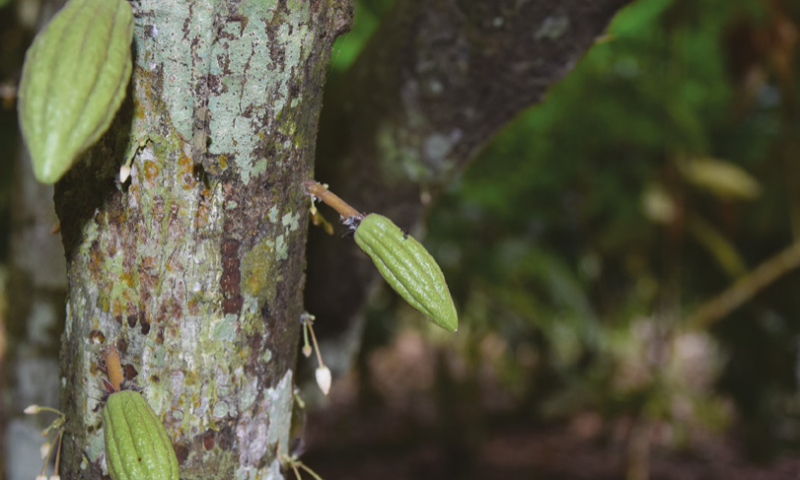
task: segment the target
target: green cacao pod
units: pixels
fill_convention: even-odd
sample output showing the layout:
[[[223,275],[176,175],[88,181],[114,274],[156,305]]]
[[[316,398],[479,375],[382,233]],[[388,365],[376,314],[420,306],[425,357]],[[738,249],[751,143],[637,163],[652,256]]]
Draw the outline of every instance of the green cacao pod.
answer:
[[[26,54],[18,95],[19,120],[24,138],[32,158],[35,176],[41,183],[54,183],[69,169],[85,150],[95,143],[108,128],[125,95],[125,91],[132,71],[131,46],[133,31],[133,17],[130,4],[125,0],[70,0],[37,36]]]
[[[424,314],[436,324],[449,331],[456,331],[458,326],[457,313],[442,271],[428,251],[415,239],[404,232],[386,217],[376,214],[369,214],[361,222],[355,232],[355,240],[359,247],[371,257],[379,271],[396,292],[412,306]]]
[[[164,427],[153,410],[141,394],[132,390],[123,390],[110,395],[103,411],[103,423],[105,442],[106,458],[109,474],[113,480],[179,480],[178,463],[174,450]]]

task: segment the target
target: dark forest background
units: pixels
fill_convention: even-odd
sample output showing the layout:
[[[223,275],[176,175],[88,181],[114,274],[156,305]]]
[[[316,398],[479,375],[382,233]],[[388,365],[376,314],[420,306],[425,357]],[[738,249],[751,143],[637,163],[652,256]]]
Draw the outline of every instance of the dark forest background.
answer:
[[[351,478],[648,478],[796,478],[800,471],[800,91],[800,3],[790,0],[638,0],[623,10],[566,79],[550,89],[547,97],[505,126],[430,209],[421,238],[443,268],[460,313],[460,329],[454,337],[427,323],[386,287],[372,295],[359,351],[351,368],[335,376],[331,396],[324,400],[308,387],[309,408],[300,430],[308,449],[303,460],[327,480]],[[31,32],[19,25],[7,6],[0,10],[0,282],[7,274],[14,158],[19,144],[13,88]],[[341,80],[394,2],[383,0],[360,0],[353,30],[339,39],[334,49],[328,88]],[[0,297],[0,327],[7,308],[14,298]]]

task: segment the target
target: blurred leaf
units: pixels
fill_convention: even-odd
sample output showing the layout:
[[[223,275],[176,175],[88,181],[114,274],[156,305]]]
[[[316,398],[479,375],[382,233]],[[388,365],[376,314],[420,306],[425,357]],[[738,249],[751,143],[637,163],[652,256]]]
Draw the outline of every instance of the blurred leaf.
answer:
[[[535,371],[520,378],[536,395],[529,406],[540,411],[544,402],[566,413],[587,401],[616,416],[645,411],[670,418],[674,425],[712,416],[697,405],[716,405],[717,371],[709,373],[710,388],[699,389],[665,377],[657,353],[668,346],[673,326],[654,313],[674,302],[681,309],[706,301],[747,270],[747,263],[769,255],[791,235],[789,199],[796,197],[796,152],[800,150],[796,114],[800,97],[784,94],[786,87],[769,68],[748,109],[742,109],[734,58],[764,66],[773,61],[753,34],[734,45],[725,41],[734,25],[745,24],[756,30],[778,22],[770,12],[780,7],[797,24],[800,6],[795,0],[643,0],[632,3],[613,20],[606,38],[591,49],[569,76],[549,90],[546,100],[516,118],[487,146],[429,218],[429,242],[434,250],[458,242],[458,260],[446,266],[456,273],[459,301],[469,313],[469,322],[504,336],[508,347],[525,345],[537,355]],[[796,396],[798,324],[787,321],[781,335],[766,335],[759,318],[765,308],[783,320],[797,317],[796,281],[764,289],[757,305],[748,305],[710,333],[722,347],[715,352],[729,380],[724,387],[745,419],[761,423],[785,419],[786,414],[773,409],[760,420],[755,415],[767,389],[775,390],[774,399]],[[698,155],[675,163],[676,152],[713,152],[717,159]],[[714,201],[718,198],[752,200],[745,204]],[[800,57],[795,56],[792,70],[796,84]],[[634,331],[643,318],[650,334]],[[487,308],[470,310],[480,297]],[[630,388],[614,388],[624,379]],[[696,242],[700,248],[680,248]]]
[[[742,168],[728,161],[705,157],[695,157],[683,162],[679,162],[680,171],[689,182],[697,186],[705,189],[724,199],[730,199],[734,198],[751,200],[759,196],[761,188],[757,180]]]
[[[337,38],[332,48],[331,62],[330,66],[331,70],[339,72],[345,71],[351,66],[363,49],[370,37],[379,26],[381,16],[389,10],[394,3],[394,0],[358,0],[355,6],[355,15],[353,29]]]
[[[688,222],[689,230],[714,258],[727,274],[735,278],[744,274],[747,270],[744,261],[731,241],[730,241],[719,231],[712,225],[697,215],[691,215]]]
[[[644,192],[642,198],[642,208],[646,217],[656,223],[665,224],[669,224],[675,221],[678,215],[678,209],[673,199],[663,187],[656,184],[647,187]]]

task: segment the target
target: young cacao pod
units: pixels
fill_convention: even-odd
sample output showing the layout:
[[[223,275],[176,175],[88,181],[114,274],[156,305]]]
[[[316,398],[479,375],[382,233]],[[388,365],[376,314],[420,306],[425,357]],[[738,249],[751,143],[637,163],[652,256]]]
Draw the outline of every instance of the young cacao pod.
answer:
[[[415,239],[404,232],[386,217],[374,213],[366,216],[356,229],[354,237],[359,247],[371,257],[379,271],[389,284],[412,306],[424,314],[436,324],[450,331],[456,331],[458,326],[457,313],[442,271],[428,251]]]
[[[70,0],[37,36],[26,54],[18,95],[18,110],[21,129],[32,159],[36,179],[43,183],[55,183],[69,169],[85,150],[95,143],[108,128],[125,95],[125,91],[132,71],[131,45],[133,33],[133,17],[130,4],[125,0]]]
[[[106,460],[109,474],[113,480],[179,480],[178,463],[174,450],[164,427],[149,404],[141,394],[132,390],[122,390],[109,396],[103,411],[103,424],[105,440]]]

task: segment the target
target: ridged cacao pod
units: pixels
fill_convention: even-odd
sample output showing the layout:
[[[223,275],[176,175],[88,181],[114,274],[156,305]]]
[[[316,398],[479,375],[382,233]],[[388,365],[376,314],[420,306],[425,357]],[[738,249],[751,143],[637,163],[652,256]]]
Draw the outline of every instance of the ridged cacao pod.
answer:
[[[18,107],[21,129],[32,158],[35,176],[41,183],[55,183],[88,148],[96,142],[109,127],[123,100],[132,69],[131,46],[133,31],[133,17],[130,4],[125,0],[70,0],[37,36],[26,54],[18,95]]]
[[[105,442],[106,458],[109,474],[113,480],[179,480],[178,463],[174,450],[164,427],[149,404],[140,393],[130,390],[123,390],[110,395],[103,411],[103,423]]]
[[[379,271],[396,292],[412,306],[421,312],[436,324],[449,331],[456,331],[458,326],[458,316],[449,289],[441,269],[426,249],[412,237],[404,232],[386,217],[376,214],[369,214],[364,218],[356,229],[354,237],[359,247],[371,257]]]

